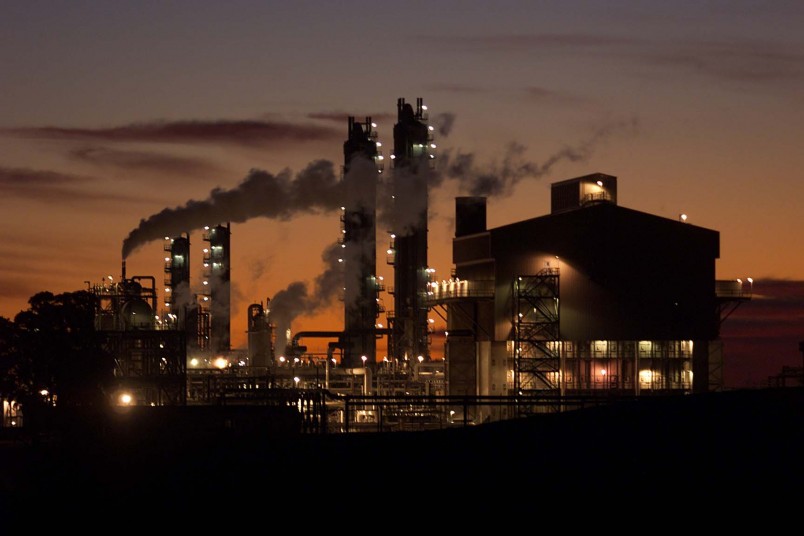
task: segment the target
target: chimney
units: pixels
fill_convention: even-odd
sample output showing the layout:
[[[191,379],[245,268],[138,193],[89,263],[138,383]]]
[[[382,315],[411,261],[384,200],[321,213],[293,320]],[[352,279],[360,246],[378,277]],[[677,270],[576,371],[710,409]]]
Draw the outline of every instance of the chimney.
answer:
[[[486,231],[486,197],[478,196],[472,197],[456,197],[456,205],[455,236],[457,237],[479,233]]]

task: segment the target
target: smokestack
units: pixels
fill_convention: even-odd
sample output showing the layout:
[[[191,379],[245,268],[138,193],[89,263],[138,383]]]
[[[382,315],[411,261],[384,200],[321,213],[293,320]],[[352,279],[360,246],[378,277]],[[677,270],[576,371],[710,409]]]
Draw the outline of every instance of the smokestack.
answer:
[[[486,231],[486,198],[481,196],[455,197],[456,205],[455,237],[457,237],[484,232]]]
[[[124,281],[126,280],[126,261],[124,258],[122,261],[122,265],[121,280]]]

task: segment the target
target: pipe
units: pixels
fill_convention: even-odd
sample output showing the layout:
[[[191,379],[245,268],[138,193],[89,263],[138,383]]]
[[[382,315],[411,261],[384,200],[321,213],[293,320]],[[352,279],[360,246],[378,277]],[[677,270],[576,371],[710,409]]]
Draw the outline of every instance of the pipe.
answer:
[[[337,337],[340,343],[342,340],[344,333],[343,331],[301,331],[294,335],[291,341],[291,345],[294,347],[298,345],[299,339],[303,337],[328,338]]]

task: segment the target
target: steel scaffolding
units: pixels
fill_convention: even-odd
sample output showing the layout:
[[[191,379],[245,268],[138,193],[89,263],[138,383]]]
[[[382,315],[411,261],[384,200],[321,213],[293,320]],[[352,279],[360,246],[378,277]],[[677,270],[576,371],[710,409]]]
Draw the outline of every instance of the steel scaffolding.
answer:
[[[513,366],[514,394],[543,393],[560,394],[559,293],[559,269],[547,267],[535,275],[515,277],[512,284]]]

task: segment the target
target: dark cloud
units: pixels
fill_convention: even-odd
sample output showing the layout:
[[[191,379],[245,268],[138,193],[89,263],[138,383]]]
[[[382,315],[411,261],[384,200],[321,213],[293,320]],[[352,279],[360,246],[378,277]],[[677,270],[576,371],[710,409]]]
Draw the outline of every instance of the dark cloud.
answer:
[[[43,262],[36,262],[36,258],[15,254],[9,255],[7,251],[5,256],[7,265],[0,267],[0,273],[5,279],[11,274],[21,277],[43,276],[53,273],[53,267],[47,265]],[[39,260],[43,261],[52,260],[53,254],[46,255],[42,254]]]
[[[804,281],[772,279],[758,279],[753,282],[753,292],[750,300],[737,306],[722,324],[721,335],[724,346],[724,377],[727,387],[761,387],[767,385],[769,377],[779,374],[784,366],[792,367],[801,366],[802,358],[798,344],[804,340]]]
[[[342,125],[347,123],[348,118],[353,115],[346,112],[316,112],[314,113],[310,113],[307,117],[311,119],[327,121],[335,123]]]
[[[696,41],[659,47],[653,52],[648,52],[645,56],[645,60],[652,64],[685,70],[697,74],[734,82],[799,82],[804,80],[804,55],[799,47],[778,43],[740,41],[725,42]]]
[[[436,84],[431,84],[424,87],[429,91],[464,94],[473,94],[486,92],[490,90],[481,87],[450,83],[440,83]]]
[[[559,105],[574,105],[587,103],[587,99],[565,92],[535,86],[525,88],[525,93],[527,98],[532,101],[541,103]],[[434,84],[427,87],[433,91],[460,94],[472,94],[490,92],[491,90],[474,86],[455,84]]]
[[[396,116],[388,113],[366,114],[360,114],[360,115],[344,112],[317,112],[308,114],[308,118],[317,120],[321,120],[335,123],[339,125],[348,125],[348,117],[354,117],[359,120],[361,120],[365,117],[369,117],[376,122],[388,122],[396,120]]]
[[[504,35],[470,36],[458,37],[443,36],[429,37],[429,40],[441,43],[453,43],[465,46],[474,46],[486,49],[492,48],[504,50],[527,50],[536,49],[540,50],[573,49],[597,49],[611,47],[631,47],[644,45],[646,41],[635,38],[596,34],[508,34]]]
[[[58,201],[62,202],[83,201],[116,201],[121,202],[144,201],[146,199],[95,190],[90,187],[98,181],[91,177],[60,173],[56,172],[23,168],[6,168],[0,167],[0,193],[4,199],[13,198],[22,198],[45,202]]]
[[[0,242],[3,246],[5,254],[12,253],[21,258],[40,260],[52,260],[53,256],[52,251],[64,245],[63,239],[55,233],[42,233],[27,228],[17,229],[1,226],[0,231]],[[92,252],[96,251],[96,244],[93,239],[83,236],[76,237],[72,243],[75,248],[82,246],[91,246]]]
[[[731,41],[665,41],[598,34],[513,34],[507,35],[472,36],[454,37],[446,36],[430,37],[429,39],[441,43],[506,52],[524,51],[542,55],[552,53],[593,55],[610,59],[622,59],[654,67],[685,71],[723,81],[745,83],[791,83],[804,81],[804,53],[799,45],[779,42],[760,41],[737,38]]]
[[[289,142],[322,141],[333,141],[343,137],[341,130],[314,125],[293,124],[285,122],[220,120],[216,121],[198,121],[157,121],[131,124],[117,127],[90,129],[54,127],[37,127],[6,129],[0,131],[4,134],[18,137],[40,139],[95,140],[110,142],[194,143],[222,143],[253,147],[262,147]]]
[[[579,97],[567,92],[552,90],[541,87],[529,87],[525,89],[527,98],[535,102],[553,105],[576,105],[586,103],[586,99]]]
[[[132,171],[157,171],[180,175],[190,175],[195,176],[221,172],[217,165],[199,158],[181,157],[153,152],[121,150],[98,146],[84,146],[70,151],[69,156],[76,160],[105,168],[115,168]]]

